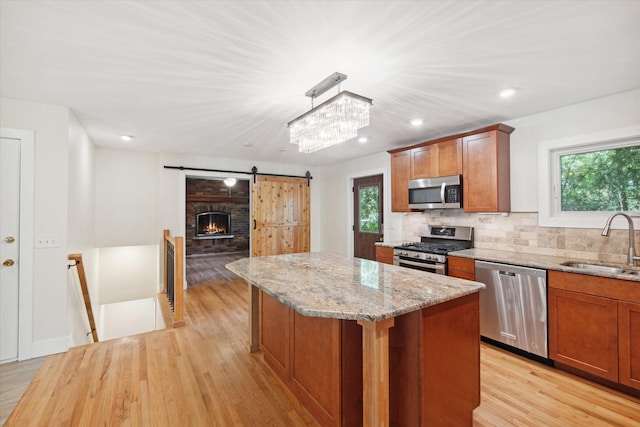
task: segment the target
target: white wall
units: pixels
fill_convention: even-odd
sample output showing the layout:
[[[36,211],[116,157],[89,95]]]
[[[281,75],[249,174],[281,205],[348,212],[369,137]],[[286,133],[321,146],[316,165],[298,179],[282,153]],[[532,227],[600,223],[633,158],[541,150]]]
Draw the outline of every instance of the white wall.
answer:
[[[516,129],[511,135],[511,206],[513,212],[538,212],[538,172],[537,168],[538,144],[541,142],[596,132],[627,127],[640,124],[640,89],[635,90],[525,117],[505,122]]]
[[[0,127],[35,131],[35,160],[34,229],[36,239],[41,236],[55,237],[59,243],[57,248],[35,249],[34,258],[33,314],[31,358],[67,350],[68,345],[67,332],[67,260],[68,180],[69,162],[68,155],[69,133],[69,110],[65,107],[27,102],[6,98],[0,98]]]
[[[68,195],[69,199],[68,220],[68,235],[67,244],[69,253],[81,253],[83,258],[83,265],[87,278],[87,283],[94,313],[96,312],[98,297],[98,284],[96,272],[97,254],[94,241],[94,226],[95,146],[75,115],[70,111],[69,118],[69,164]],[[67,274],[68,322],[69,326],[70,346],[80,345],[92,342],[91,336],[86,333],[91,331],[78,278],[77,268],[70,268]]]
[[[95,220],[95,241],[97,247],[128,246],[156,244],[162,235],[158,230],[157,213],[157,160],[155,154],[131,151],[96,148]]]
[[[145,245],[143,246],[128,246],[99,248],[99,272],[100,294],[99,305],[107,304],[125,301],[156,297],[157,291],[159,263],[159,252],[158,245]]]
[[[388,153],[383,152],[346,162],[317,169],[317,178],[312,189],[312,200],[316,200],[313,211],[316,219],[312,226],[315,231],[312,235],[312,250],[329,251],[347,255],[353,255],[352,238],[352,228],[353,222],[351,186],[354,178],[382,173],[384,177],[384,230],[385,240],[390,241],[401,240],[402,232],[402,214],[391,212],[390,158]]]

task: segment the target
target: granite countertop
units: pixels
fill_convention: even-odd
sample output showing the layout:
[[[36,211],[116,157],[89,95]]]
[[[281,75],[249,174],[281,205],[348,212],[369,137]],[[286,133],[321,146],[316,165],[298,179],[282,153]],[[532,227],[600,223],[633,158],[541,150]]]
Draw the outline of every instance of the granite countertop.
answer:
[[[308,316],[357,320],[379,321],[474,293],[485,287],[482,283],[474,282],[356,258],[352,258],[332,253],[312,252],[293,254],[246,258],[227,264],[226,268],[300,313]]]
[[[564,263],[569,262],[592,264],[603,264],[596,261],[590,261],[563,257],[504,251],[474,248],[460,251],[450,252],[449,255],[484,261],[504,263],[506,264],[560,271],[603,277],[615,278],[624,280],[640,282],[640,275],[634,274],[615,273],[602,271],[589,270],[563,265]],[[640,271],[639,267],[633,267],[623,264],[606,264],[629,270]]]

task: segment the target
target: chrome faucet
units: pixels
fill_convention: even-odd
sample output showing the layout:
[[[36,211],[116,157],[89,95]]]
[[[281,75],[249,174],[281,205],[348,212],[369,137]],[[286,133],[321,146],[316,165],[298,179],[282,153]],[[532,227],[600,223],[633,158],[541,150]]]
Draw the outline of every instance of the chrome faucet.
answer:
[[[611,225],[613,219],[617,216],[622,216],[626,218],[628,222],[629,228],[629,241],[628,256],[628,260],[627,265],[634,266],[635,261],[640,259],[636,254],[634,242],[634,229],[632,216],[622,212],[617,212],[609,216],[601,233],[602,237],[608,237],[610,233]]]

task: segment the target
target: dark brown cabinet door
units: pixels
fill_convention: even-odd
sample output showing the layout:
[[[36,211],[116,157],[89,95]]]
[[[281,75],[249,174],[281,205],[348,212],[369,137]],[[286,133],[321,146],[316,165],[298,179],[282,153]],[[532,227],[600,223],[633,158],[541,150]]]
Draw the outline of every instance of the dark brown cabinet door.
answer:
[[[640,304],[622,301],[618,302],[618,311],[619,353],[619,379],[620,383],[636,389],[640,390]]]
[[[618,337],[617,300],[555,289],[549,289],[549,356],[552,360],[618,383]]]
[[[354,186],[353,190],[354,196],[354,256],[358,258],[362,258],[375,261],[376,257],[375,250],[375,243],[383,240],[383,175],[372,176],[354,179]]]

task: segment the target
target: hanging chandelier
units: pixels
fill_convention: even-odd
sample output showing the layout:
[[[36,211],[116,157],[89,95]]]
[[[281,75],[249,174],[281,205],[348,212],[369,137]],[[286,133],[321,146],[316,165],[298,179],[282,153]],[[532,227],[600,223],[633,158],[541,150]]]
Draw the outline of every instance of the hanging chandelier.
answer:
[[[358,129],[369,125],[369,109],[372,104],[372,100],[368,98],[346,91],[341,92],[316,107],[313,107],[313,99],[345,80],[348,76],[336,72],[305,93],[306,96],[311,97],[312,109],[298,117],[288,123],[290,134],[290,143],[299,145],[299,152],[311,153],[345,141],[357,136]]]

